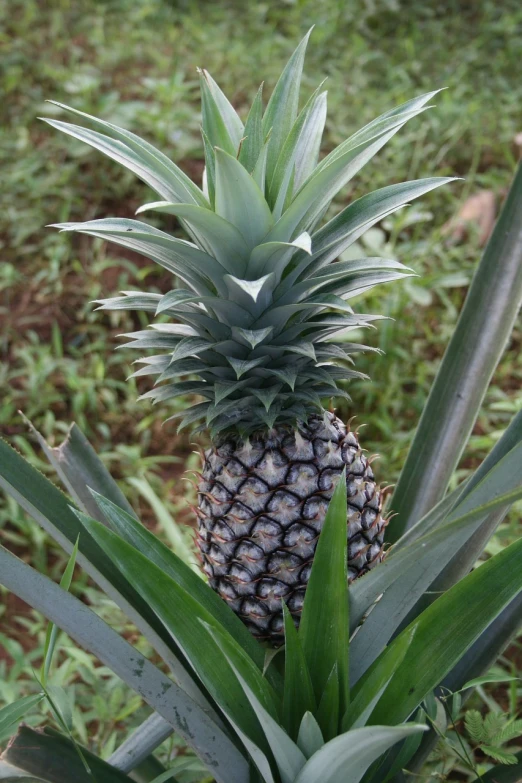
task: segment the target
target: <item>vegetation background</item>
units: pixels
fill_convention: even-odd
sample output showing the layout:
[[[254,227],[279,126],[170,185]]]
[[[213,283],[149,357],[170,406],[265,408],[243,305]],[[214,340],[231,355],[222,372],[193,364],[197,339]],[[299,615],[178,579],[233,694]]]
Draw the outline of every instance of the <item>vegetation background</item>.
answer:
[[[391,317],[365,338],[386,352],[360,359],[358,369],[369,373],[373,381],[351,383],[352,402],[339,410],[366,427],[362,445],[381,456],[376,473],[387,484],[395,481],[477,261],[522,150],[522,8],[517,0],[427,0],[289,0],[260,2],[185,0],[14,0],[0,7],[2,187],[0,191],[0,433],[42,470],[48,470],[19,411],[23,412],[54,446],[59,443],[73,419],[82,428],[147,523],[168,540],[176,537],[175,522],[190,523],[191,484],[181,480],[185,469],[195,464],[190,438],[176,436],[175,425],[160,425],[167,412],[135,400],[146,384],[127,380],[133,355],[117,351],[117,335],[143,324],[134,314],[95,314],[90,301],[126,289],[169,290],[168,275],[133,253],[87,237],[70,237],[45,228],[48,223],[112,216],[131,217],[139,204],[150,199],[146,186],[103,156],[39,123],[37,115],[55,116],[59,111],[44,100],[61,101],[134,130],[167,153],[198,181],[203,170],[196,66],[206,67],[238,108],[246,107],[263,77],[269,89],[289,54],[311,23],[316,25],[309,48],[304,84],[308,93],[325,77],[329,91],[327,145],[333,146],[382,112],[424,91],[445,86],[433,109],[402,131],[342,195],[345,202],[386,184],[435,174],[459,176],[465,179],[432,194],[367,233],[361,242],[376,255],[396,256],[420,275],[372,295],[364,306]],[[76,737],[105,757],[146,711],[139,698],[129,693],[115,677],[63,637],[54,675],[56,684],[69,686]],[[32,691],[45,637],[45,622],[16,598],[4,594],[0,606],[0,706]],[[456,481],[482,459],[514,413],[522,408],[522,326],[519,322],[493,380]],[[13,503],[0,499],[0,541],[56,579],[63,573],[63,555]],[[144,643],[79,571],[72,589],[104,616],[110,616],[138,646]],[[478,708],[515,714],[522,689],[516,682],[490,690],[479,689]],[[489,555],[521,534],[520,504],[489,545]],[[449,745],[440,747],[432,765],[434,772],[459,776]],[[499,665],[521,677],[522,649],[516,642]],[[42,711],[27,718],[32,726],[50,719]],[[165,746],[165,754],[183,753],[174,740]],[[179,781],[200,780],[189,768]],[[175,219],[163,218],[161,225],[176,231]]]

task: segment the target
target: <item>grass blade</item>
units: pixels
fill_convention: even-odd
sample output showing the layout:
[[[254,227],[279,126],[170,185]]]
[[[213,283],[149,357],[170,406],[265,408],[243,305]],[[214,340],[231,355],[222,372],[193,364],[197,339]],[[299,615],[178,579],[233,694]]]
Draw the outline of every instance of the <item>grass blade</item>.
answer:
[[[58,634],[58,628],[51,622],[47,628],[43,654],[43,661],[41,669],[41,680],[44,687],[46,685]],[[78,536],[59,584],[62,589],[69,591],[73,576],[78,552],[79,540]]]
[[[7,731],[14,725],[21,721],[32,708],[41,702],[44,696],[41,692],[30,696],[23,697],[7,705],[0,709],[0,736],[4,736]]]

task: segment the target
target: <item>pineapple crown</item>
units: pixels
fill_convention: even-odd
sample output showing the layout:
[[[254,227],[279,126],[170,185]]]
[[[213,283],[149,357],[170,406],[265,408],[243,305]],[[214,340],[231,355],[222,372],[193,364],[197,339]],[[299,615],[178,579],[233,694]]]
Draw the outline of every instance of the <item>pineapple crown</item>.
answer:
[[[320,227],[333,198],[406,122],[424,111],[436,91],[415,98],[375,119],[319,161],[321,141],[326,118],[326,92],[319,86],[299,112],[300,83],[309,32],[291,55],[263,112],[262,85],[244,123],[212,77],[201,70],[202,132],[206,165],[202,190],[166,156],[133,133],[69,107],[57,104],[87,120],[94,130],[51,119],[45,122],[101,151],[133,171],[163,199],[143,206],[137,212],[154,211],[175,215],[192,241],[183,240],[138,220],[113,218],[54,225],[64,231],[76,231],[109,240],[149,257],[172,273],[176,287],[164,295],[135,291],[98,301],[99,309],[147,311],[163,317],[150,328],[127,334],[127,346],[156,353],[136,361],[143,366],[131,376],[158,375],[155,388],[143,395],[156,403],[183,395],[196,395],[204,400],[177,414],[181,427],[208,428],[212,437],[234,434],[244,437],[255,431],[296,424],[321,411],[324,398],[348,395],[338,382],[365,376],[353,369],[352,355],[368,348],[348,341],[350,330],[366,327],[382,316],[355,313],[348,300],[378,284],[406,277],[412,272],[397,261],[380,258],[336,259],[366,230],[407,203],[446,182],[450,178],[430,178],[385,187],[356,200]]]

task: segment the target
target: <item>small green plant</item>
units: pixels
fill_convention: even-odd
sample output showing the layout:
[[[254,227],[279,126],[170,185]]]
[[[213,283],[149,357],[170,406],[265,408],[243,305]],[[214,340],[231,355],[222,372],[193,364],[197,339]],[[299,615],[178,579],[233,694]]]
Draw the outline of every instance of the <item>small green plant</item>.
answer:
[[[522,720],[514,720],[507,714],[500,712],[490,712],[484,717],[478,710],[468,709],[465,715],[465,725],[466,733],[473,746],[487,756],[502,764],[518,764],[518,757],[504,746],[511,741],[522,737]]]
[[[440,179],[390,186],[357,201],[319,228],[334,195],[405,122],[422,111],[431,93],[383,115],[317,163],[324,113],[324,95],[317,91],[299,114],[297,102],[306,38],[292,55],[263,114],[259,92],[245,126],[209,74],[202,75],[204,137],[207,159],[206,190],[202,191],[165,156],[129,132],[87,116],[95,131],[51,120],[54,125],[123,162],[168,200],[151,206],[178,216],[194,242],[183,241],[141,222],[116,218],[60,227],[108,238],[150,256],[183,282],[164,296],[134,291],[104,302],[102,306],[162,313],[174,321],[129,335],[139,348],[161,350],[138,371],[170,382],[148,394],[158,401],[192,392],[205,399],[181,414],[183,424],[200,423],[213,437],[199,488],[200,547],[210,587],[187,561],[187,541],[174,535],[169,548],[144,526],[77,426],[57,451],[40,441],[74,503],[11,448],[0,443],[0,485],[70,553],[78,546],[78,562],[135,624],[169,668],[172,679],[67,590],[70,568],[61,587],[0,547],[0,580],[92,652],[151,705],[155,713],[106,761],[79,747],[70,737],[67,716],[44,683],[43,691],[63,731],[20,729],[4,754],[4,779],[31,774],[49,782],[84,781],[166,780],[171,771],[159,768],[153,750],[175,729],[219,783],[386,783],[415,775],[432,747],[442,693],[458,693],[491,664],[519,626],[522,615],[522,540],[516,541],[473,571],[475,561],[512,504],[522,496],[522,415],[516,415],[488,457],[467,480],[448,493],[448,483],[469,436],[491,374],[512,327],[521,297],[522,168],[518,172],[495,233],[478,268],[390,507],[400,513],[385,533],[381,493],[356,439],[321,401],[342,391],[337,382],[354,376],[351,357],[365,347],[345,341],[342,334],[375,318],[355,314],[346,301],[352,294],[408,274],[399,262],[376,259],[334,261],[360,234],[410,199],[440,184]],[[9,705],[0,719],[16,723],[27,705]],[[392,548],[382,563],[384,534]]]

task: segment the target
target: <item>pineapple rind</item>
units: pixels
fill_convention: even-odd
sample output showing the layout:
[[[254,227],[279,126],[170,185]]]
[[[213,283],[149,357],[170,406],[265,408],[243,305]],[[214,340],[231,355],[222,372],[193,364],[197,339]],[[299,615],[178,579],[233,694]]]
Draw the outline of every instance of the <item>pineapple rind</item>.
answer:
[[[309,418],[307,425],[295,430],[281,428],[245,441],[230,439],[206,451],[199,489],[198,518],[199,522],[198,541],[203,567],[211,585],[238,615],[257,638],[277,644],[283,641],[282,598],[287,604],[295,623],[299,624],[303,601],[317,542],[334,488],[342,472],[346,467],[347,503],[348,572],[350,581],[367,572],[382,559],[385,521],[381,514],[382,498],[369,463],[361,450],[356,433],[351,431],[332,412]]]

